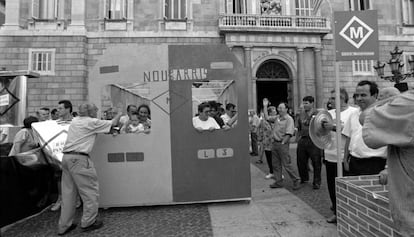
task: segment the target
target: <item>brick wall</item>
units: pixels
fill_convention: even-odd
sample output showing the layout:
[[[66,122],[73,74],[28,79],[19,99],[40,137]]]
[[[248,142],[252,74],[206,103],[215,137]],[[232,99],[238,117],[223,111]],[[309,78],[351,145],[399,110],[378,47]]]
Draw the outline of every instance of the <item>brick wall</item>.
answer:
[[[389,209],[388,191],[386,186],[380,185],[378,175],[372,175],[368,176],[354,176],[338,178],[336,182],[337,208],[337,214],[338,222],[337,227],[339,236],[354,237],[364,236],[365,237],[398,237],[402,235],[394,228]]]

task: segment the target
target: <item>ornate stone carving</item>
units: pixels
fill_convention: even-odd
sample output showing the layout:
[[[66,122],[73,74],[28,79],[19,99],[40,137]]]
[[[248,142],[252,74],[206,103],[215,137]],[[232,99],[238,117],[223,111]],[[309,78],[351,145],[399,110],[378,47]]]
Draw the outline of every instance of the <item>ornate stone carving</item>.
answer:
[[[260,2],[261,14],[274,15],[281,15],[282,13],[282,7],[281,0],[260,0]]]

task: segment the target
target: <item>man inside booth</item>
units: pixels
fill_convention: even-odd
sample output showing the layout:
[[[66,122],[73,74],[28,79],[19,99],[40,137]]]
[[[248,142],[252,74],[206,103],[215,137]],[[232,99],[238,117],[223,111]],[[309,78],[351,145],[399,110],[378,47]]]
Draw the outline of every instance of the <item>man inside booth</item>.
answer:
[[[199,105],[198,106],[198,116],[193,117],[193,126],[198,130],[196,131],[202,132],[206,130],[213,131],[217,129],[220,129],[220,127],[214,118],[213,118],[209,116],[210,110],[211,108],[209,103],[208,102],[204,102]]]

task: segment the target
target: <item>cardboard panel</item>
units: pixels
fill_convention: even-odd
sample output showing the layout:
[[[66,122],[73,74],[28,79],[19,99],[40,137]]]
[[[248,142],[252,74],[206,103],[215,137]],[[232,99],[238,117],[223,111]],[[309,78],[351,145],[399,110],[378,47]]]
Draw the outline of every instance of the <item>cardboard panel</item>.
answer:
[[[112,102],[119,101],[123,98],[115,89],[108,91],[107,85],[113,84],[140,83],[149,82],[149,92],[144,99],[150,101],[151,117],[152,125],[150,134],[121,134],[117,136],[109,135],[99,135],[91,155],[96,167],[100,184],[100,206],[116,206],[149,205],[172,202],[170,135],[170,127],[168,111],[168,81],[161,79],[168,67],[168,56],[167,45],[139,45],[117,46],[113,45],[107,48],[90,74],[89,91],[90,101],[95,103],[99,108],[108,107],[108,100],[102,99],[102,96],[113,95]],[[113,153],[119,153],[123,154],[122,162],[110,162],[120,160],[113,157]],[[111,106],[116,107],[117,103]]]
[[[175,108],[171,114],[171,137],[173,202],[191,202],[215,200],[238,199],[249,198],[251,194],[250,185],[250,174],[248,148],[247,88],[246,71],[226,46],[222,45],[204,45],[202,46],[169,46],[169,70],[184,69],[202,69],[207,71],[206,78],[197,78],[201,80],[235,80],[238,102],[235,108],[239,111],[237,127],[229,130],[217,130],[213,132],[198,132],[192,125],[193,112],[192,107],[192,83],[198,80],[194,76],[183,80],[170,80],[171,108]]]

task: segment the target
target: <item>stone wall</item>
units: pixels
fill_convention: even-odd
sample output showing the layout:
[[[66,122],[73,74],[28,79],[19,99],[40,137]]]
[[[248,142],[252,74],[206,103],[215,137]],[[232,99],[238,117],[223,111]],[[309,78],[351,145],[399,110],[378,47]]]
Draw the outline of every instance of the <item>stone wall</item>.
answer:
[[[28,115],[34,115],[39,108],[43,107],[56,108],[59,100],[67,99],[71,101],[74,107],[74,111],[77,111],[78,105],[88,100],[88,70],[92,68],[108,46],[109,45],[148,44],[216,44],[223,43],[221,38],[207,38],[188,37],[184,38],[172,37],[110,37],[89,38],[85,36],[2,36],[0,39],[0,68],[4,67],[8,70],[27,70],[29,61],[29,49],[48,48],[53,48],[56,50],[55,59],[55,75],[42,75],[38,78],[29,78],[27,86],[27,111]]]
[[[27,84],[27,96],[28,114],[33,115],[39,107],[44,107],[55,108],[58,101],[64,99],[70,99],[75,105],[85,101],[87,91],[85,85],[86,77],[86,38],[82,36],[37,36],[2,36],[0,39],[0,67],[4,67],[8,70],[27,70],[29,61],[29,49],[53,48],[56,49],[55,58],[55,75],[44,75],[39,78],[29,78]]]
[[[341,61],[339,65],[339,78],[340,86],[346,89],[349,95],[351,104],[353,103],[352,96],[359,81],[366,80],[374,81],[378,84],[379,88],[391,87],[395,84],[378,77],[374,70],[374,75],[366,76],[359,76],[353,75],[351,61]],[[324,39],[322,42],[323,47],[322,52],[322,73],[324,80],[324,104],[326,104],[331,90],[335,88],[335,59],[334,50],[331,39]],[[390,52],[398,45],[399,49],[414,54],[414,41],[403,41],[383,40],[379,42],[379,60],[382,62],[387,62],[391,57]],[[414,78],[408,78],[403,82],[407,82],[410,89],[414,89]],[[388,64],[385,65],[385,75],[391,75]],[[376,63],[375,59],[373,63]]]
[[[336,180],[337,212],[338,223],[337,228],[339,236],[354,237],[358,237],[362,236],[367,237],[398,237],[402,235],[394,228],[389,209],[388,189],[385,185],[380,185],[378,175],[371,175],[369,176],[354,176],[338,178]]]

